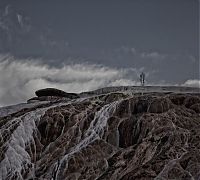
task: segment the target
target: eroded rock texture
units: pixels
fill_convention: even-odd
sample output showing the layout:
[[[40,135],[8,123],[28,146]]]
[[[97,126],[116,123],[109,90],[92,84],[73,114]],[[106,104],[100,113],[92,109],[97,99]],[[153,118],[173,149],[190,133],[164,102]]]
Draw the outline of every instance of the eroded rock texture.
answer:
[[[200,94],[154,93],[147,93],[143,95],[131,93],[117,92],[111,93],[75,99],[73,100],[58,98],[49,98],[46,103],[23,106],[12,113],[2,116],[0,120],[0,179],[55,179],[59,180],[66,179],[99,179],[111,179],[116,180],[121,179],[125,180],[132,179],[196,179],[200,178]],[[43,98],[38,98],[37,101],[43,101]]]

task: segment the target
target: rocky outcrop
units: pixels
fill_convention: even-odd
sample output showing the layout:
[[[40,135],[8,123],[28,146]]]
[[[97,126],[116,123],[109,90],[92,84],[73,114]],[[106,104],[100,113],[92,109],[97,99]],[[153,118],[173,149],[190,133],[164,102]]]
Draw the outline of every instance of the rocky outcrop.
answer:
[[[68,93],[64,91],[58,89],[52,88],[44,88],[46,89],[42,89],[38,90],[35,92],[36,96],[40,97],[47,96],[53,96],[64,97],[72,99],[80,97],[75,93]]]
[[[194,179],[196,180],[200,178],[200,124],[199,94],[169,93],[147,93],[143,95],[131,93],[119,92],[114,93],[110,92],[105,94],[71,100],[67,99],[45,97],[49,100],[39,105],[36,104],[44,100],[43,96],[39,96],[33,107],[30,101],[26,109],[22,109],[18,112],[1,117],[0,122],[0,179],[80,179],[107,179],[111,180],[122,179],[158,179]]]

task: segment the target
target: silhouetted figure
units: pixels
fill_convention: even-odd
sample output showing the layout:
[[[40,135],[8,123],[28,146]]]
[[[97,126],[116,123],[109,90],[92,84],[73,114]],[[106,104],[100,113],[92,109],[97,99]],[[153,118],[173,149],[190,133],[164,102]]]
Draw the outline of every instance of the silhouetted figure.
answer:
[[[142,72],[140,75],[140,81],[142,86],[144,86],[145,82],[145,74]]]

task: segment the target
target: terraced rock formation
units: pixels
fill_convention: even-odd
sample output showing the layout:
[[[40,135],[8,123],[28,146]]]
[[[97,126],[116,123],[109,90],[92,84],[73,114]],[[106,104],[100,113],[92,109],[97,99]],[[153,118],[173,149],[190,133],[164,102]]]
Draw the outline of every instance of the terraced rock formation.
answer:
[[[124,89],[119,91],[87,95],[74,99],[59,97],[40,98],[35,101],[30,101],[26,104],[4,108],[0,108],[0,179],[55,179],[59,180],[68,179],[90,179],[107,180],[150,179],[194,179],[196,180],[200,178],[200,93],[147,92],[143,94]]]

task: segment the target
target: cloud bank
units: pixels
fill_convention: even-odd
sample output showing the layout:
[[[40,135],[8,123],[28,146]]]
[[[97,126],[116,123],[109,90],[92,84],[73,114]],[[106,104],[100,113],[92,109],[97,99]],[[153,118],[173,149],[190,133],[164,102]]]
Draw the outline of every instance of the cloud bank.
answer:
[[[98,89],[99,88],[109,86],[121,86],[136,85],[140,85],[139,80],[139,75],[143,69],[143,68],[138,69],[134,68],[112,68],[101,65],[93,64],[82,63],[76,64],[64,64],[60,67],[53,67],[43,63],[38,59],[30,59],[18,60],[11,56],[7,55],[6,56],[0,55],[0,106],[2,106],[24,102],[28,99],[34,96],[34,92],[39,89],[44,88],[51,87],[61,89],[67,92],[80,92]],[[182,86],[200,87],[200,80],[193,80],[189,80],[182,84]],[[148,85],[169,85],[161,82],[156,83],[152,82],[146,83]],[[150,72],[146,72],[147,78],[152,75]]]
[[[190,79],[192,80],[188,80],[182,85],[185,86],[192,87],[196,87],[200,88],[200,80],[196,79]]]
[[[8,56],[0,56],[0,105],[2,106],[26,101],[29,98],[33,97],[35,91],[41,88],[52,87],[61,89],[68,92],[79,92],[91,90],[106,86],[131,85],[137,85],[137,77],[139,72],[135,69],[118,69],[106,67],[100,65],[92,64],[76,64],[64,65],[60,68],[56,67],[51,67],[47,64],[43,64],[38,60],[21,60],[19,61],[12,57]],[[132,79],[128,78],[128,74],[132,73]]]

